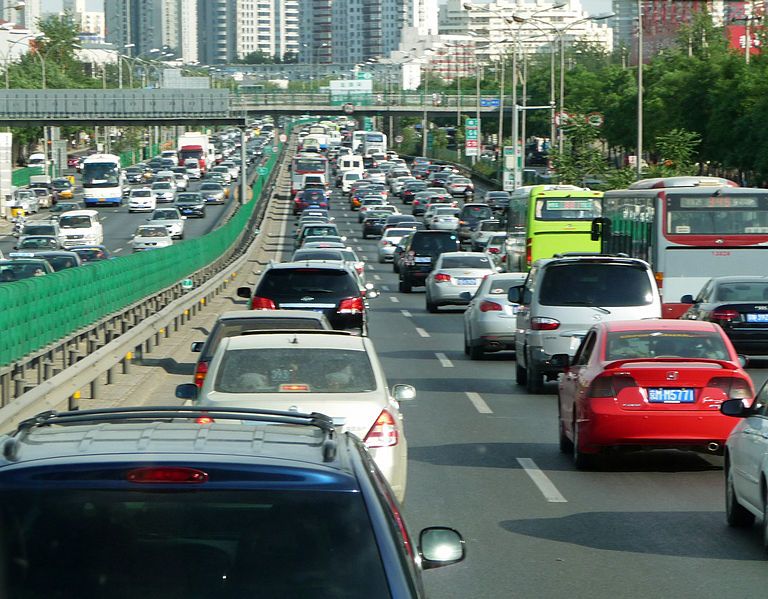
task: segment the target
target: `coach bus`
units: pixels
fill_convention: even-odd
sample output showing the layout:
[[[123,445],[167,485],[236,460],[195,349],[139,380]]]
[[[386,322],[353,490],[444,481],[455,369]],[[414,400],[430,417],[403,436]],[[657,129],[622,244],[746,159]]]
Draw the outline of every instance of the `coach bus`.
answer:
[[[768,259],[768,189],[740,188],[733,181],[711,177],[675,177],[640,181],[628,189],[605,192],[602,216],[594,221],[592,237],[600,241],[602,251],[608,253],[624,253],[647,261],[651,264],[664,301],[663,313],[666,318],[677,318],[690,307],[680,301],[683,295],[696,295],[710,277],[730,275],[750,275],[763,272]]]
[[[294,194],[303,186],[304,175],[311,174],[322,175],[327,185],[329,182],[329,169],[328,160],[323,154],[311,153],[303,154],[299,153],[292,159],[291,166],[291,180],[292,194]]]
[[[94,154],[84,159],[82,166],[82,180],[84,203],[86,207],[109,205],[120,206],[122,202],[123,184],[123,178],[121,172],[120,158],[116,155],[106,154]]]
[[[601,200],[603,193],[569,185],[537,185],[521,187],[512,192],[506,214],[506,229],[510,240],[518,239],[520,244],[508,243],[507,247],[516,254],[507,257],[508,270],[515,268],[526,270],[539,258],[549,258],[558,253],[579,252],[599,252],[600,243],[591,239],[592,220],[601,215]],[[524,239],[524,261],[519,250]]]

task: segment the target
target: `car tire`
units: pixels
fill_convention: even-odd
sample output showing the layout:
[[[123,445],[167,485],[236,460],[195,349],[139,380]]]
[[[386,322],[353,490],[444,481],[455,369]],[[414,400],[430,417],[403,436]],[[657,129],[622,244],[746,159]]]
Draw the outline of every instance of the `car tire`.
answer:
[[[572,456],[574,465],[577,469],[582,470],[591,469],[594,465],[595,459],[594,455],[584,453],[580,451],[580,443],[579,426],[574,415],[573,428],[573,444]]]
[[[401,293],[411,293],[412,291],[412,285],[403,280],[401,280],[400,279],[398,288]]]
[[[397,274],[399,274],[400,270],[399,269],[398,263],[397,261],[393,259],[393,272]]]
[[[536,368],[531,365],[529,360],[526,373],[526,389],[529,394],[539,394],[543,392],[544,383],[543,376]]]
[[[482,348],[483,347],[478,346],[474,346],[470,345],[469,350],[469,356],[471,360],[481,360],[485,357],[485,353]]]
[[[426,310],[430,313],[435,314],[433,313],[438,313],[438,308],[439,308],[438,304],[437,304],[433,302],[427,297],[426,302]]]
[[[517,385],[521,386],[525,386],[527,382],[527,373],[526,369],[522,367],[519,363],[516,362],[516,381]]]
[[[558,418],[559,440],[559,449],[561,453],[568,455],[573,453],[573,442],[565,435],[564,424],[562,417],[560,398],[558,394]]]
[[[468,356],[470,355],[470,347],[468,339],[465,330],[464,337],[464,354]]]
[[[752,526],[755,520],[755,515],[740,504],[736,496],[733,484],[733,469],[727,464],[725,476],[725,498],[726,520],[729,526],[734,527],[747,527]],[[764,539],[765,537],[765,529],[764,531]]]
[[[384,258],[380,256],[378,258],[378,263],[382,264],[386,262]]]

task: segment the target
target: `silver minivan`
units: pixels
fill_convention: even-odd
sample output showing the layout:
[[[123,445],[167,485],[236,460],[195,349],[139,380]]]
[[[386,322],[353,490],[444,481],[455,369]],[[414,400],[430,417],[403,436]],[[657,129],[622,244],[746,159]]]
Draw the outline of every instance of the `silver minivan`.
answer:
[[[556,354],[569,354],[572,358],[589,327],[600,321],[631,320],[661,317],[661,299],[651,268],[645,261],[626,257],[602,255],[567,255],[535,261],[524,284],[510,289],[509,300],[520,305],[517,314],[515,346],[516,352],[516,383],[526,386],[528,393],[540,393],[546,380],[555,380],[562,369],[550,363],[550,358]]]

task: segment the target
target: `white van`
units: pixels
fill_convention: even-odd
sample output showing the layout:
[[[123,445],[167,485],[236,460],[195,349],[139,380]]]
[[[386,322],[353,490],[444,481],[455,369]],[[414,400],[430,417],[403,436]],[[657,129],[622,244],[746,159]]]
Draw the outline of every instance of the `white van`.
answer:
[[[37,167],[44,168],[45,164],[45,153],[34,153],[29,156],[27,163],[27,167]]]
[[[81,245],[101,245],[103,242],[103,229],[99,219],[99,213],[95,210],[75,210],[62,213],[59,217],[58,224],[63,237],[62,245],[64,249]]]
[[[363,178],[362,175],[362,171],[351,170],[344,173],[341,177],[341,185],[342,193],[346,194],[350,193],[352,185],[357,181]]]
[[[340,175],[342,175],[348,171],[357,171],[361,173],[364,171],[364,164],[363,157],[359,155],[344,155],[339,158],[337,167]]]

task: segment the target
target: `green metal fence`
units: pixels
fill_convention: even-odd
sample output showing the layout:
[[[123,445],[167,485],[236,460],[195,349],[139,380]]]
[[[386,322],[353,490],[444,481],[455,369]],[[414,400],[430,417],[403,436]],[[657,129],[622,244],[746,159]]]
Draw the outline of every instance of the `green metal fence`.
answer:
[[[11,364],[29,353],[42,348],[139,300],[172,285],[215,260],[230,248],[244,230],[260,199],[264,184],[278,161],[280,151],[271,155],[265,165],[267,174],[257,176],[252,187],[254,200],[242,206],[227,224],[200,238],[179,242],[170,247],[121,257],[80,268],[69,269],[42,277],[0,285],[0,362],[0,366]]]
[[[21,187],[29,185],[31,176],[44,174],[42,167],[26,167],[22,168],[16,169],[12,171],[12,185],[15,187]]]

